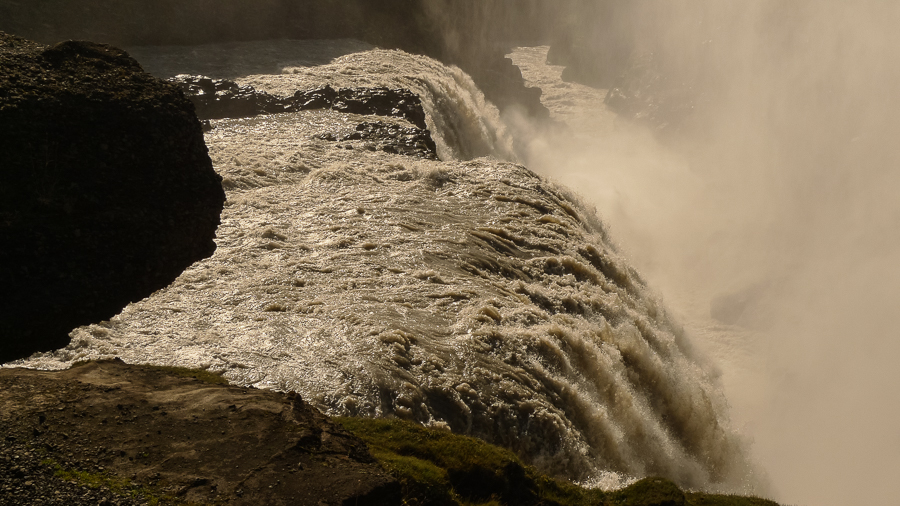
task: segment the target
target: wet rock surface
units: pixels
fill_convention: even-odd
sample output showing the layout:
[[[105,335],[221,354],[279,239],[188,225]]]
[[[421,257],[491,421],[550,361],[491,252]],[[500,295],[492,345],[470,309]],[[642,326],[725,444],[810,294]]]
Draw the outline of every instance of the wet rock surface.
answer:
[[[338,136],[332,133],[319,134],[318,138],[325,140],[342,142],[360,140],[365,141],[361,147],[370,151],[383,151],[387,153],[399,154],[433,160],[437,160],[436,147],[428,130],[381,122],[366,122],[358,125],[355,132],[346,135]],[[353,145],[344,145],[345,149],[354,149]]]
[[[434,160],[438,159],[435,142],[426,126],[426,116],[420,98],[409,90],[381,87],[336,89],[328,85],[308,90],[298,90],[290,97],[281,97],[257,90],[252,86],[239,84],[231,80],[181,74],[168,80],[178,84],[195,105],[199,117],[205,121],[229,118],[246,118],[258,115],[325,109],[329,109],[345,114],[368,115],[401,118],[416,126],[409,127],[387,122],[365,122],[358,125],[355,132],[348,134],[325,133],[315,136],[323,140],[344,142],[349,141],[366,141],[358,145],[345,144],[341,147],[348,149],[361,148]]]
[[[127,365],[120,361],[91,362],[66,371],[50,372],[19,369],[0,369],[0,416],[5,438],[0,445],[0,504],[132,505],[158,501],[164,504],[180,503],[255,504],[400,504],[400,487],[370,455],[364,443],[335,424],[296,395],[215,384],[215,375],[190,377],[197,372]]]
[[[332,104],[332,108],[338,111],[351,114],[390,116],[405,119],[420,128],[426,128],[424,111],[419,98],[410,91],[401,89],[375,88],[338,89],[337,95]]]
[[[260,91],[249,85],[240,85],[230,79],[214,79],[207,77],[182,74],[169,79],[170,82],[178,84],[195,105],[198,117],[202,119],[242,118],[258,115],[321,109],[331,109],[348,114],[375,115],[402,118],[421,129],[426,128],[424,109],[418,96],[408,90],[382,87],[364,88],[347,88],[335,89],[329,86],[308,90],[299,90],[291,97],[279,97]]]
[[[111,317],[128,303],[140,299],[171,282],[185,267],[215,251],[214,237],[224,199],[220,177],[213,170],[193,107],[177,87],[145,74],[138,63],[122,50],[101,44],[67,41],[50,48],[0,32],[0,160],[4,160],[0,194],[0,262],[4,266],[0,278],[6,303],[0,307],[0,363],[66,345],[71,328]]]
[[[205,120],[214,119],[251,117],[260,114],[284,112],[290,110],[290,104],[269,94],[255,90],[252,86],[240,85],[228,79],[214,79],[204,76],[180,75],[167,80],[179,85],[194,105],[198,117]]]

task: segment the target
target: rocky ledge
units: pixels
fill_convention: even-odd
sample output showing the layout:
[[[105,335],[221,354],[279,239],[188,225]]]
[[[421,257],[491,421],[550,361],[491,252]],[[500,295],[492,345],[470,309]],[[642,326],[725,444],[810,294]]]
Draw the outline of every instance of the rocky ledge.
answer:
[[[409,127],[380,121],[364,122],[358,125],[355,132],[345,135],[325,133],[316,136],[323,140],[343,142],[357,140],[365,141],[362,149],[375,150],[433,160],[438,160],[435,142],[426,126],[426,115],[420,98],[410,90],[379,87],[341,88],[335,89],[328,85],[308,90],[298,90],[290,97],[279,97],[260,91],[249,85],[241,85],[232,80],[182,74],[167,80],[179,85],[194,105],[207,130],[213,128],[208,120],[252,117],[257,115],[327,109],[349,114],[370,115],[402,119],[413,125]],[[354,149],[351,145],[345,145],[346,149]]]
[[[195,76],[182,74],[167,80],[179,85],[187,96],[194,104],[199,118],[206,119],[240,118],[258,115],[321,109],[332,109],[349,114],[372,115],[403,118],[422,130],[426,128],[426,116],[419,97],[409,90],[380,87],[368,88],[342,88],[336,90],[328,85],[315,89],[298,91],[291,97],[279,97],[260,91],[248,85],[240,85],[230,79],[215,79],[204,76]]]
[[[96,499],[127,505],[161,500],[165,503],[288,504],[399,504],[400,490],[397,481],[382,470],[363,442],[305,403],[299,396],[224,385],[220,377],[203,372],[127,365],[119,361],[91,362],[60,373],[17,369],[0,369],[0,418],[6,436],[0,455],[0,504],[97,504]]]
[[[436,146],[428,131],[421,129],[382,122],[363,122],[357,126],[355,132],[344,135],[337,135],[333,133],[326,133],[315,136],[323,140],[342,142],[358,140],[364,141],[363,148],[372,151],[383,151],[388,153],[399,154],[433,160],[437,160]],[[344,149],[354,149],[352,145],[344,145]]]

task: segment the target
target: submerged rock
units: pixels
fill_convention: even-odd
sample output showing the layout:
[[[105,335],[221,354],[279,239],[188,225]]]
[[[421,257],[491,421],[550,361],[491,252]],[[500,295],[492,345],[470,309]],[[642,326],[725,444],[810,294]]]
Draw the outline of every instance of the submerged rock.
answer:
[[[224,200],[221,179],[213,170],[194,109],[178,88],[144,73],[138,63],[122,50],[98,43],[67,41],[49,48],[0,32],[0,192],[0,264],[4,265],[0,277],[5,302],[0,308],[0,363],[67,345],[69,331],[77,326],[110,318],[125,306],[165,286],[193,262],[213,254],[215,232]]]
[[[355,132],[341,136],[337,136],[331,133],[321,134],[316,137],[324,140],[337,141],[346,141],[361,140],[366,141],[362,148],[372,151],[378,150],[390,153],[399,154],[433,160],[437,160],[436,146],[428,130],[381,122],[365,122],[358,125]]]

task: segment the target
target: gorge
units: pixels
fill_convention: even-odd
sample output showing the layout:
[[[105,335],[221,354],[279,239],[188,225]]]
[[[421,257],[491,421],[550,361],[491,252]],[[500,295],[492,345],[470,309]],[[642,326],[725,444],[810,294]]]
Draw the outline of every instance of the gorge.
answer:
[[[200,40],[184,46],[123,45],[149,72],[164,78],[183,73],[229,79],[279,97],[322,88],[403,88],[420,96],[438,161],[388,152],[385,141],[362,138],[358,126],[376,121],[395,133],[413,126],[395,117],[358,116],[330,109],[213,120],[205,139],[228,196],[214,256],[193,265],[174,283],[109,320],[74,329],[70,346],[17,364],[56,370],[79,360],[120,357],[127,362],[188,366],[220,371],[237,384],[295,391],[328,413],[399,417],[482,437],[512,448],[538,466],[598,485],[615,486],[640,475],[661,474],[687,487],[765,494],[801,504],[891,503],[884,486],[897,471],[892,467],[895,375],[891,315],[896,294],[896,149],[895,37],[889,29],[898,9],[870,2],[856,7],[797,2],[789,6],[678,2],[654,10],[653,3],[565,2],[545,22],[569,26],[570,41],[556,41],[550,28],[526,36],[501,30],[491,57],[474,64],[469,52],[495,43],[483,20],[498,15],[497,26],[515,26],[505,11],[423,2],[448,17],[427,33],[439,48],[419,48],[459,68],[413,53],[417,48],[355,33],[356,41]],[[492,91],[481,68],[500,54],[523,72]],[[587,36],[594,15],[617,20],[618,32],[595,40]],[[620,70],[612,81],[587,67],[599,61]],[[519,97],[495,108],[491,100],[514,87]],[[538,87],[544,112],[533,104]],[[627,55],[601,54],[611,46]]]

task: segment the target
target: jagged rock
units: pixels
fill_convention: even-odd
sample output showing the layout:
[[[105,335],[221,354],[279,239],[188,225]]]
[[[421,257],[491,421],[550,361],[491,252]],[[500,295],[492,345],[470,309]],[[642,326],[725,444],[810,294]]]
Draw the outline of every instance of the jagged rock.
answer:
[[[333,109],[350,114],[373,115],[403,118],[422,129],[426,128],[425,114],[420,98],[409,90],[382,87],[364,88],[345,88],[337,90],[327,85],[313,90],[299,90],[292,97],[281,98],[259,91],[248,85],[240,85],[228,79],[214,79],[207,77],[182,74],[169,79],[173,83],[178,84],[195,105],[198,117],[203,119],[240,118],[263,114],[318,109]]]
[[[332,105],[333,109],[347,113],[365,115],[376,115],[402,118],[422,129],[426,128],[425,113],[418,96],[406,89],[391,89],[383,87],[375,87],[373,88],[351,88],[338,90],[337,95]]]
[[[337,136],[332,133],[319,134],[318,138],[331,141],[344,141],[359,140],[368,141],[363,147],[372,150],[378,150],[391,153],[418,157],[433,160],[437,160],[436,146],[428,130],[381,122],[365,122],[358,125],[355,132],[342,136]]]
[[[169,79],[169,81],[178,84],[193,103],[198,117],[205,120],[214,119],[251,117],[260,114],[284,112],[289,109],[290,103],[263,92],[259,92],[251,86],[239,85],[233,81],[226,79],[214,79],[203,76],[194,76],[183,74]]]
[[[215,251],[214,238],[224,200],[220,177],[213,171],[194,108],[178,88],[144,73],[138,63],[121,50],[97,43],[68,41],[49,48],[0,32],[0,245],[0,284],[5,302],[0,307],[0,363],[66,345],[71,328],[110,318],[125,306],[169,284],[185,267]]]
[[[295,105],[301,110],[324,109],[331,107],[337,97],[337,91],[327,85],[323,87],[311,90],[298,90],[295,94],[293,98]]]

